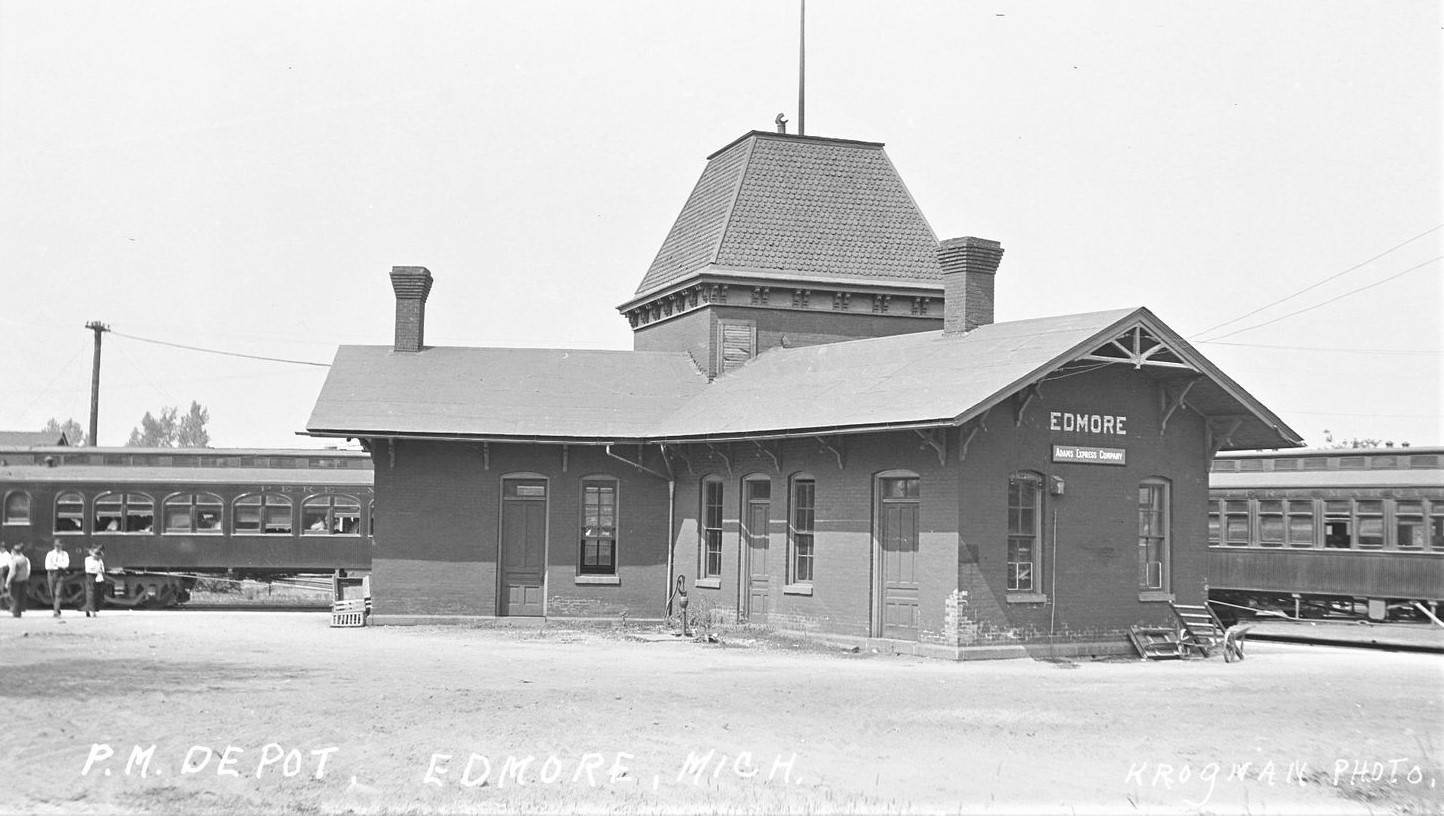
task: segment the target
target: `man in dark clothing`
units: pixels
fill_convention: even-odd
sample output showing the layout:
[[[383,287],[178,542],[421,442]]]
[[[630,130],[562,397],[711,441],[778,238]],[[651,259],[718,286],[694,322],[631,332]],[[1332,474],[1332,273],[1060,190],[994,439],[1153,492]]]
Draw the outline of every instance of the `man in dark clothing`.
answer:
[[[12,546],[11,563],[6,580],[10,596],[11,612],[14,617],[21,617],[27,594],[27,586],[30,575],[30,561],[24,553],[24,545],[18,543]]]

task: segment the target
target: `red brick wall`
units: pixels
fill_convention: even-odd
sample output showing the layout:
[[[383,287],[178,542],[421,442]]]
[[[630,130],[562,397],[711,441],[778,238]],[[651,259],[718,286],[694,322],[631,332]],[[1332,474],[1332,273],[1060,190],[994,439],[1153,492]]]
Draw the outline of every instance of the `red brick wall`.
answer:
[[[722,457],[704,447],[688,449],[692,471],[679,467],[675,545],[678,567],[692,585],[698,573],[700,480],[709,474],[720,476],[725,483],[723,567],[719,588],[694,588],[692,601],[737,613],[742,478],[758,472],[773,479],[770,533],[774,579],[768,622],[773,626],[854,635],[869,635],[873,612],[874,475],[888,469],[907,469],[922,477],[919,567],[922,601],[919,640],[948,645],[1118,639],[1130,624],[1167,622],[1171,615],[1165,603],[1141,601],[1137,583],[1138,483],[1146,477],[1165,477],[1171,484],[1172,591],[1180,603],[1200,603],[1203,598],[1207,485],[1203,421],[1187,410],[1174,413],[1166,434],[1159,435],[1160,404],[1153,380],[1141,372],[1115,368],[1048,382],[1016,426],[1012,406],[994,409],[960,461],[960,432],[950,431],[947,466],[913,432],[861,435],[828,441],[845,448],[844,468],[814,440],[789,441],[780,447],[780,468],[753,444],[732,444],[730,473]],[[1057,603],[1008,603],[1006,576],[1008,476],[1019,469],[1064,478],[1065,495],[1043,497],[1043,555],[1037,588]],[[788,478],[803,470],[816,480],[816,531],[813,594],[787,594],[782,579],[787,550]],[[1128,416],[1127,436],[1105,437],[1048,430],[1050,410]],[[1127,449],[1127,466],[1051,463],[1054,442]],[[1052,586],[1054,509],[1058,514],[1056,587]]]
[[[641,351],[687,351],[709,376],[716,376],[713,355],[717,319],[754,321],[757,329],[757,353],[783,345],[798,347],[856,339],[942,329],[941,306],[935,302],[938,313],[927,317],[914,317],[907,314],[908,301],[894,301],[891,314],[885,315],[862,311],[840,312],[712,305],[660,322],[639,327],[634,334],[634,349]],[[854,298],[853,309],[868,308],[868,298]]]
[[[378,528],[373,565],[373,599],[377,615],[495,615],[497,610],[497,568],[501,477],[519,472],[538,473],[549,478],[546,599],[548,616],[661,617],[666,595],[667,482],[606,456],[600,447],[570,446],[566,471],[562,470],[561,446],[491,444],[489,469],[485,467],[480,443],[398,442],[394,468],[384,443],[375,451]],[[618,479],[618,586],[576,584],[580,529],[580,482],[585,476],[608,475]],[[656,470],[663,467],[655,452],[646,464]],[[637,454],[634,445],[623,453],[631,459]]]
[[[908,469],[921,477],[919,640],[950,645],[1081,640],[1119,637],[1127,625],[1168,621],[1166,604],[1141,601],[1137,584],[1137,489],[1141,479],[1159,476],[1171,481],[1171,589],[1181,603],[1203,600],[1207,487],[1203,420],[1187,410],[1178,410],[1160,435],[1161,402],[1153,380],[1145,373],[1114,366],[1098,372],[1047,381],[1017,425],[1012,401],[994,410],[961,459],[959,430],[949,431],[947,465],[913,432],[898,432],[827,439],[841,450],[843,462],[813,439],[767,443],[766,452],[752,443],[684,448],[689,463],[677,459],[675,530],[667,532],[667,482],[603,455],[601,448],[573,446],[564,472],[560,446],[492,444],[488,470],[479,443],[399,442],[393,468],[384,444],[375,454],[378,527],[373,585],[377,614],[495,615],[500,479],[508,473],[537,472],[549,478],[547,615],[660,618],[667,593],[667,541],[673,545],[677,572],[687,576],[693,606],[717,608],[734,618],[738,605],[742,479],[753,473],[771,478],[769,623],[774,626],[853,635],[869,635],[873,619],[874,476],[883,470]],[[1049,602],[1010,603],[1005,589],[1007,477],[1019,469],[1064,478],[1065,495],[1043,497],[1043,553],[1036,581]],[[581,478],[601,473],[619,479],[619,586],[576,584]],[[789,480],[803,472],[816,482],[816,535],[812,595],[787,592]],[[723,568],[717,588],[698,587],[700,481],[711,473],[724,480]],[[1050,411],[1128,416],[1127,436],[1108,437],[1049,430]],[[1127,466],[1051,463],[1054,442],[1127,449]],[[655,448],[645,461],[652,470],[666,471]],[[617,452],[635,458],[634,445]]]
[[[1043,383],[1042,395],[1029,403],[1020,426],[1011,407],[996,408],[969,448],[960,505],[963,527],[959,588],[969,595],[959,598],[961,640],[1011,640],[1014,636],[1037,641],[1051,639],[1069,640],[1121,634],[1130,624],[1168,622],[1172,616],[1165,603],[1140,601],[1137,585],[1138,483],[1147,477],[1165,477],[1171,484],[1172,591],[1180,603],[1202,603],[1206,528],[1207,470],[1203,420],[1183,409],[1172,416],[1166,434],[1160,434],[1161,405],[1154,381],[1144,373],[1113,365],[1098,372]],[[1006,603],[1007,476],[1022,469],[1064,479],[1064,496],[1043,495],[1043,552],[1038,588],[1057,605]],[[1049,415],[1052,410],[1128,416],[1126,436],[1095,435],[1049,430]],[[1127,466],[1052,463],[1051,447],[1054,442],[1126,449]],[[1055,510],[1058,536],[1052,535]],[[1056,591],[1051,591],[1056,564]]]

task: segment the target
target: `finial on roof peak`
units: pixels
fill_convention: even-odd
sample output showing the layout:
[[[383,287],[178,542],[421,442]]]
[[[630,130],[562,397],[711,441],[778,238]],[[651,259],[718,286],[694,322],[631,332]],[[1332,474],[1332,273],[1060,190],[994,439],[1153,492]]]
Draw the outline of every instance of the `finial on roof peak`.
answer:
[[[788,121],[785,117],[785,113],[779,112],[776,116],[774,121],[776,126],[777,133],[783,134],[787,134],[787,125]]]

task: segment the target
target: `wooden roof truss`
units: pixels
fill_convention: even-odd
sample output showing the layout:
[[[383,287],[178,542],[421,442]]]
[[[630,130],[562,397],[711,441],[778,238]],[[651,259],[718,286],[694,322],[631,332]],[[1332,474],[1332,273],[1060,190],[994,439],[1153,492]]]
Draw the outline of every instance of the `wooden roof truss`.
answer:
[[[1146,366],[1195,371],[1195,367],[1141,324],[1134,326],[1091,353],[1078,358],[1082,360],[1105,363],[1119,363],[1132,365],[1136,370]]]

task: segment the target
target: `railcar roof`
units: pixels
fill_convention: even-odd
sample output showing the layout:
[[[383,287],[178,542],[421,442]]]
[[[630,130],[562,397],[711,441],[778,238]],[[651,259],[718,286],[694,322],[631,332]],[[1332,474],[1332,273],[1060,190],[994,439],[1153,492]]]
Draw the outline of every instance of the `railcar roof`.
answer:
[[[1210,489],[1218,490],[1237,489],[1306,488],[1444,488],[1444,470],[1437,469],[1364,470],[1211,472],[1209,476]]]
[[[373,484],[373,472],[368,469],[223,467],[219,468],[145,466],[128,467],[97,465],[69,465],[52,467],[43,465],[8,465],[0,468],[0,483],[83,484],[87,483],[141,485],[145,484],[180,485],[277,485],[363,487]]]
[[[1392,447],[1357,448],[1306,448],[1283,450],[1239,451],[1220,454],[1219,458],[1236,459],[1271,458],[1344,457],[1357,457],[1429,455],[1444,454],[1444,446],[1398,446]]]

